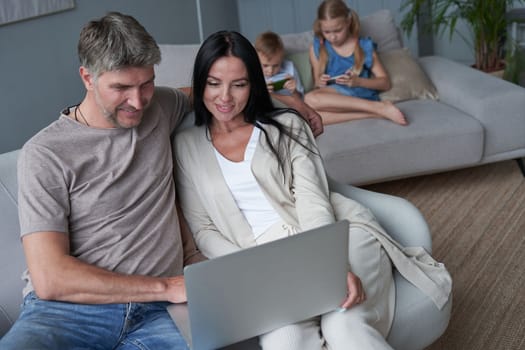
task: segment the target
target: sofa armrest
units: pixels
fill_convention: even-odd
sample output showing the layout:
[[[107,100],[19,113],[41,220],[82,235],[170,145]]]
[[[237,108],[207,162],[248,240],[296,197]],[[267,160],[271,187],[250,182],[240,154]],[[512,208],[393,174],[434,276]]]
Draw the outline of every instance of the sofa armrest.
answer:
[[[0,155],[0,189],[3,189],[16,206],[17,204],[17,163],[18,157],[20,150],[16,150],[14,151],[8,152]]]
[[[440,101],[454,107],[476,119],[485,128],[484,153],[484,158],[496,157],[498,154],[525,147],[525,139],[522,134],[525,129],[525,89],[522,87],[465,65],[446,58],[435,56],[427,56],[419,59],[420,64],[436,87],[438,91]],[[501,122],[504,117],[505,123]]]
[[[419,62],[424,70],[438,90],[440,101],[456,108],[476,118],[483,122],[483,116],[502,113],[502,109],[519,107],[521,112],[525,106],[525,89],[519,86],[473,68],[446,58],[438,56],[428,56],[419,58]],[[493,103],[498,100],[497,104]]]
[[[20,311],[20,305],[22,301],[22,290],[25,284],[20,277],[25,268],[25,261],[20,236],[20,231],[18,218],[17,197],[17,162],[19,150],[6,153],[0,154],[0,254],[0,276],[2,283],[0,290],[0,338],[7,332],[17,318]]]

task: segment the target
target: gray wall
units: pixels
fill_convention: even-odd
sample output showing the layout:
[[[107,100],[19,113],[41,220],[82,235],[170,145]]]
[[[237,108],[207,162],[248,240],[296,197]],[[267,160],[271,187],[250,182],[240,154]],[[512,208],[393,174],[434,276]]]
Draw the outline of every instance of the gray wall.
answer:
[[[73,10],[7,25],[0,27],[0,153],[19,148],[24,142],[57,117],[60,110],[69,105],[77,103],[82,99],[84,91],[78,76],[78,64],[76,54],[76,45],[79,32],[83,24],[93,18],[99,17],[112,9],[134,15],[160,43],[199,43],[200,37],[196,3],[201,4],[202,33],[204,38],[216,30],[223,29],[239,30],[252,40],[259,32],[270,29],[282,34],[310,30],[320,0],[105,0],[75,0],[76,6]],[[436,54],[469,64],[473,62],[472,49],[456,34],[451,42],[446,36],[435,38],[421,54]],[[403,15],[399,11],[400,0],[348,0],[349,4],[362,16],[382,8],[391,9],[398,23]],[[409,47],[414,55],[418,55],[418,43],[417,32],[409,38],[405,37],[405,46]],[[465,27],[460,23],[458,28],[465,33]]]
[[[84,90],[78,75],[78,61],[76,53],[76,45],[81,27],[89,20],[100,17],[109,11],[118,11],[135,16],[155,38],[160,43],[182,44],[199,42],[199,31],[197,17],[196,0],[154,0],[150,1],[138,0],[75,0],[76,7],[72,10],[6,25],[0,27],[0,153],[16,149],[42,128],[58,117],[59,112],[66,106],[78,103],[83,98]],[[239,30],[236,0],[201,0],[203,32],[206,36],[217,29],[228,29]]]

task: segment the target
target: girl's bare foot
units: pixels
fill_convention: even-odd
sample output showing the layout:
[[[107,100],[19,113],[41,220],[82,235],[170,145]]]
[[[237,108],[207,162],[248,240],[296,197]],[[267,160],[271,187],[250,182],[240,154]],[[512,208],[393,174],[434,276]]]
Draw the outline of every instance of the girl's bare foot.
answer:
[[[407,125],[408,123],[403,113],[390,101],[380,101],[383,105],[380,115],[398,124],[403,125]]]

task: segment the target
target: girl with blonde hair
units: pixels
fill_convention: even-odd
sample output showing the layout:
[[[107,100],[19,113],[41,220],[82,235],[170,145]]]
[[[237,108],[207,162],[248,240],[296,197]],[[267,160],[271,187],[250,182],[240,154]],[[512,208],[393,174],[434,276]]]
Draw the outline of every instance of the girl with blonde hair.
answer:
[[[358,119],[373,117],[385,118],[401,125],[407,125],[405,117],[401,111],[390,101],[380,101],[379,92],[389,90],[392,86],[390,80],[375,51],[375,44],[371,38],[360,38],[360,25],[359,18],[356,12],[348,7],[343,0],[324,0],[318,8],[317,18],[314,23],[314,40],[310,48],[310,61],[312,66],[315,85],[317,88],[306,94],[305,101],[321,115],[324,124],[333,124]]]

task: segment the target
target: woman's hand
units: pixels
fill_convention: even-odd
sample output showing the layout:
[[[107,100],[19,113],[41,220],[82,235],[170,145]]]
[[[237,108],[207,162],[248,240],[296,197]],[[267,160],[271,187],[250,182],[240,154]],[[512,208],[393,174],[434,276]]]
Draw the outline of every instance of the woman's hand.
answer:
[[[356,275],[349,271],[347,275],[348,295],[346,299],[341,306],[342,309],[347,309],[363,302],[366,300],[366,295],[364,290],[360,279]]]

